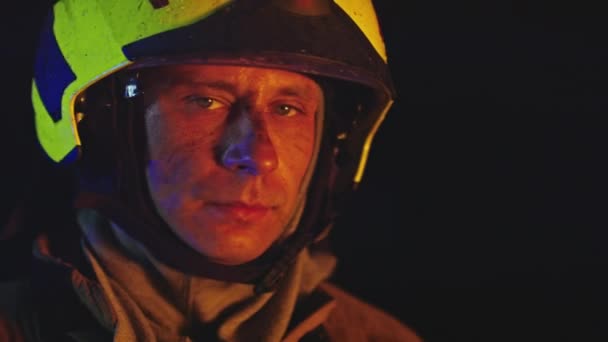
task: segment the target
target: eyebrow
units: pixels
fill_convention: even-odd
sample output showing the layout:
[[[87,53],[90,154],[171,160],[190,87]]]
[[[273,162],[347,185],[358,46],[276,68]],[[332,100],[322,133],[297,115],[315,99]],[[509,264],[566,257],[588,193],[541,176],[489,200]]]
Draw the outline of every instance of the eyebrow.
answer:
[[[192,79],[185,77],[175,79],[175,83],[179,85],[191,86],[198,87],[202,87],[200,86],[216,89],[222,90],[228,92],[235,93],[237,89],[233,83],[221,80],[207,81],[201,81]]]
[[[300,96],[311,97],[311,93],[307,88],[303,87],[299,87],[285,86],[286,87],[282,87],[277,91],[277,95],[286,96]]]
[[[175,78],[175,84],[187,86],[200,87],[205,87],[221,90],[232,93],[237,93],[237,88],[234,83],[221,80],[216,80],[210,81],[193,79],[186,77]],[[275,93],[280,96],[286,96],[303,97],[307,99],[313,98],[313,92],[308,87],[296,86],[282,86]]]

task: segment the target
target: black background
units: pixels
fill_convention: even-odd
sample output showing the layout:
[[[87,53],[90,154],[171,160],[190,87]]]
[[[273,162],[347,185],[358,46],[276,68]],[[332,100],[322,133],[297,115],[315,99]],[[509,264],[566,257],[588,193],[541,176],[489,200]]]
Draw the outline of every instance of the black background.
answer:
[[[377,135],[362,184],[349,213],[340,218],[331,237],[341,261],[334,279],[347,289],[389,311],[414,328],[428,341],[608,341],[607,244],[608,211],[606,113],[608,102],[606,18],[601,9],[582,3],[490,1],[470,2],[440,0],[375,1],[386,40],[389,58],[399,97]],[[25,183],[34,136],[28,100],[34,39],[47,2],[3,4],[0,53],[2,60],[1,122],[3,218]]]

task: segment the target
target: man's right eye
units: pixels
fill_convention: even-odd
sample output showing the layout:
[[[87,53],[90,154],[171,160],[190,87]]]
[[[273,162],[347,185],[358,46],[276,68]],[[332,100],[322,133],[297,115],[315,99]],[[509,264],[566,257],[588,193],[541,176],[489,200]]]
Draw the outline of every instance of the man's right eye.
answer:
[[[192,95],[194,96],[188,96],[187,99],[188,102],[193,103],[198,106],[205,109],[211,110],[218,109],[226,105],[223,104],[223,103],[213,98],[209,97],[200,96],[196,96]]]

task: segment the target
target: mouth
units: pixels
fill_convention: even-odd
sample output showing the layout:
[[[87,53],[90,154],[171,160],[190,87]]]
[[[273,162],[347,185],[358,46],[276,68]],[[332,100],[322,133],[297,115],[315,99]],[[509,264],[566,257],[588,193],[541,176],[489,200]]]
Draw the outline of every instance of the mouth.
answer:
[[[249,204],[242,202],[224,202],[220,203],[216,202],[206,204],[208,207],[221,216],[233,218],[239,221],[247,222],[256,221],[261,219],[274,209],[274,207],[260,204]]]

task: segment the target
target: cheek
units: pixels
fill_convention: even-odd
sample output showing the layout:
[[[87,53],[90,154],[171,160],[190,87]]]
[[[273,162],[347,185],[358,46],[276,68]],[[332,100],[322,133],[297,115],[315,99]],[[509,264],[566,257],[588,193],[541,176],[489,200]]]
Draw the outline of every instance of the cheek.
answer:
[[[187,151],[183,148],[177,147],[173,149],[165,149],[156,154],[157,159],[152,159],[147,162],[146,170],[147,180],[150,195],[156,205],[159,212],[168,222],[172,222],[171,218],[179,217],[181,212],[188,209],[192,204],[194,200],[191,190],[200,183],[202,177],[204,177],[204,170],[197,168],[192,156],[194,150]],[[177,146],[183,146],[182,143]]]
[[[202,176],[205,172],[203,165],[210,165],[210,151],[200,139],[189,139],[186,135],[180,138],[172,140],[167,140],[154,151],[151,151],[150,156],[147,162],[147,171],[150,184],[158,188],[163,187],[170,187],[176,189],[187,187]]]
[[[180,191],[173,186],[167,176],[168,174],[161,163],[152,161],[147,164],[146,171],[147,181],[150,195],[159,210],[162,217],[165,214],[174,212],[178,208],[180,207],[180,202],[183,198],[179,195]]]
[[[282,129],[277,131],[282,133],[275,138],[276,140],[275,148],[276,148],[283,166],[290,172],[295,180],[300,180],[306,172],[312,159],[315,137],[314,128],[311,124],[309,127],[302,127],[298,129]]]
[[[148,184],[153,196],[160,198],[172,197],[174,193],[178,193],[188,187],[205,172],[200,165],[209,165],[212,160],[207,160],[213,157],[212,152],[216,137],[209,125],[180,119],[182,115],[172,112],[164,114],[158,107],[148,110],[146,118],[146,130],[148,145],[146,172],[148,180]],[[205,159],[205,163],[200,162]]]

